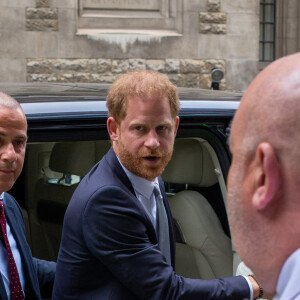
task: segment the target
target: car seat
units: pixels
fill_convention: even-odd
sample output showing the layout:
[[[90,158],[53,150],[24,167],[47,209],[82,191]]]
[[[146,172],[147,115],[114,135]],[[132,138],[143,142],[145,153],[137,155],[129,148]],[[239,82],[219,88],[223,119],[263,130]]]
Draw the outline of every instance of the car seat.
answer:
[[[233,261],[231,241],[229,237],[224,233],[222,226],[215,212],[205,197],[197,191],[189,190],[189,187],[207,187],[218,183],[218,177],[210,154],[205,145],[206,141],[195,138],[184,138],[180,139],[176,139],[173,156],[162,176],[165,182],[185,185],[186,189],[168,197],[169,202],[173,217],[176,235],[176,273],[185,277],[192,278],[210,279],[231,276],[233,271]]]
[[[32,246],[33,254],[39,258],[56,260],[57,255],[60,243],[64,214],[68,204],[79,182],[73,184],[65,180],[67,176],[76,175],[82,177],[90,170],[95,163],[95,141],[81,141],[79,142],[60,142],[55,144],[50,154],[49,169],[62,175],[61,179],[55,179],[43,178],[38,181],[35,187],[34,196],[34,200],[31,204],[29,217],[32,240]]]

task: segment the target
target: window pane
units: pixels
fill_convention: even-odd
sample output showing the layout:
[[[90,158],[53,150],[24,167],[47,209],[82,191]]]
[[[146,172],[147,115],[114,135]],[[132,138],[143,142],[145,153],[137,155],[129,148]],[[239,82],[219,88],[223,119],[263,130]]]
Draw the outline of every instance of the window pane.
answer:
[[[275,18],[274,10],[274,6],[272,5],[266,5],[265,7],[265,11],[264,22],[274,22],[274,16]]]
[[[264,33],[264,41],[271,42],[275,41],[274,40],[274,25],[272,24],[265,24]]]
[[[270,61],[274,60],[274,50],[273,43],[265,43],[264,46],[264,61]]]

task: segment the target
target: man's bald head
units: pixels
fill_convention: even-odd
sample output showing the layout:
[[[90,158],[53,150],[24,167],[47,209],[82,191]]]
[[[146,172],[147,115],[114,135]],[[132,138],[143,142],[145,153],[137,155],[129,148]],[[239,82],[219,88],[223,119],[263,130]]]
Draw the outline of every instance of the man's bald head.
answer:
[[[228,208],[231,231],[235,246],[241,257],[257,276],[261,283],[268,292],[274,293],[280,270],[289,255],[299,248],[300,242],[300,203],[299,199],[300,189],[299,181],[300,173],[300,117],[300,54],[296,54],[279,59],[272,63],[257,76],[250,85],[243,97],[239,108],[234,118],[230,136],[230,146],[233,156],[228,179]]]
[[[235,118],[239,127],[243,126],[243,132],[246,133],[243,140],[244,146],[248,148],[248,155],[253,154],[258,144],[263,141],[272,143],[278,155],[286,155],[289,150],[289,159],[296,158],[300,153],[297,148],[300,142],[300,135],[299,131],[300,127],[300,54],[295,54],[277,60],[271,64],[258,75],[253,81],[242,98],[240,107]]]
[[[12,97],[8,95],[3,92],[0,92],[0,106],[3,106],[14,109],[18,109],[18,108],[22,110],[21,106],[17,100],[16,100]]]
[[[12,97],[5,93],[0,91],[0,110],[2,105],[2,107],[5,107],[11,109],[19,110],[26,120],[25,114],[22,108],[22,107],[18,101]]]

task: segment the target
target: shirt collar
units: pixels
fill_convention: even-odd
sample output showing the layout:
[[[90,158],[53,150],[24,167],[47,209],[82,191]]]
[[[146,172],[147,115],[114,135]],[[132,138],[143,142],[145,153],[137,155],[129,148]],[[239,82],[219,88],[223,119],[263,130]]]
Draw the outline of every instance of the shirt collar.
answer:
[[[278,300],[281,296],[283,300],[284,299],[294,299],[294,297],[282,297],[285,293],[289,293],[294,291],[298,291],[298,287],[297,289],[296,286],[298,283],[297,270],[299,270],[300,264],[300,249],[299,247],[296,251],[291,254],[285,262],[280,272],[280,273],[277,284],[276,291],[277,297],[273,298]]]
[[[142,195],[148,199],[150,199],[153,192],[154,186],[154,184],[158,184],[158,180],[156,177],[154,181],[150,181],[134,174],[127,169],[121,162],[118,157],[118,159],[121,165],[129,179],[132,184],[134,189],[136,193],[138,193]]]
[[[4,197],[4,192],[0,194],[0,200],[3,201]]]

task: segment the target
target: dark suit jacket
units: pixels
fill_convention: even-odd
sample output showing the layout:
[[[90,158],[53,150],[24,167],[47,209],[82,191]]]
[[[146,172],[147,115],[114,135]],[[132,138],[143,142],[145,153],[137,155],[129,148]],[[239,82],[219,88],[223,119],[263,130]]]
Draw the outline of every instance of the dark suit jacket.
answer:
[[[51,290],[53,286],[56,266],[56,263],[37,259],[32,257],[31,251],[27,242],[26,237],[23,216],[20,208],[16,200],[12,196],[5,192],[4,201],[4,208],[7,222],[9,224],[17,244],[21,257],[24,271],[25,281],[25,298],[32,300],[41,299],[40,288],[45,296],[51,296]],[[0,275],[0,299],[7,300],[7,296],[2,278]]]
[[[229,278],[217,280],[205,281],[197,279],[187,279],[175,274],[173,267],[167,264],[159,248],[155,229],[147,214],[136,197],[132,186],[112,148],[104,157],[83,179],[74,193],[65,215],[62,238],[58,259],[53,295],[53,299],[109,299],[113,300],[138,299],[156,300],[175,299],[248,299],[250,292],[246,280],[242,277]],[[175,245],[173,227],[170,226],[172,264],[174,267]],[[160,184],[169,221],[172,225],[171,215],[162,183],[160,178]]]

